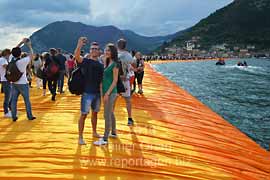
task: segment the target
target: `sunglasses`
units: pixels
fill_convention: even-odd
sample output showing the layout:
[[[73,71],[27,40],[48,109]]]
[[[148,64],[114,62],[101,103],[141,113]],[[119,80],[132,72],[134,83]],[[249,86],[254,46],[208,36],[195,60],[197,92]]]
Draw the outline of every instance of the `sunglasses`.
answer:
[[[91,50],[99,50],[99,48],[91,48]]]

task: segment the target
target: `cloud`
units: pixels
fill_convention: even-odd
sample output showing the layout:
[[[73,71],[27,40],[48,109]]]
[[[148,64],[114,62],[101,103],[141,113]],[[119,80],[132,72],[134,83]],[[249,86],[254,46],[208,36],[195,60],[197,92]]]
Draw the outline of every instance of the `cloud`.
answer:
[[[0,24],[5,23],[11,24],[15,24],[18,26],[32,26],[39,27],[60,19],[65,19],[73,17],[73,19],[78,19],[82,17],[87,17],[89,14],[89,1],[85,0],[75,0],[77,1],[69,0],[56,0],[58,1],[50,0],[0,0],[0,10],[1,14],[0,19]]]
[[[33,31],[43,27],[46,25],[55,21],[67,20],[74,21],[96,26],[113,25],[118,27],[121,29],[127,29],[132,30],[140,34],[150,36],[171,34],[175,32],[192,26],[200,20],[216,10],[232,2],[234,0],[170,0],[166,1],[162,0],[75,0],[17,0],[0,0],[0,10],[1,14],[0,19],[0,26],[3,27],[0,31],[0,42],[1,40],[0,48],[14,44],[15,39],[24,36],[29,36]],[[11,38],[10,42],[5,39]]]
[[[9,48],[11,49],[12,48],[18,44],[24,37],[29,37],[33,32],[37,30],[37,28],[19,28],[16,26],[1,26],[0,31],[0,38],[1,42],[0,45],[0,49]]]
[[[87,22],[89,14],[89,1],[85,0],[76,0],[76,2],[72,0],[56,0],[58,1],[50,0],[0,0],[0,10],[1,14],[0,19],[0,49],[6,48],[10,48],[14,46],[24,37],[29,37],[32,33],[50,23],[55,21],[64,20],[78,21]]]
[[[180,30],[190,27],[196,23],[201,19],[208,16],[212,12],[224,6],[233,0],[203,0],[205,1],[197,0],[170,0],[166,1],[162,0],[119,0],[115,1],[105,0],[102,1],[98,0],[90,0],[90,12],[91,22],[98,25],[109,24],[115,25],[123,29],[130,29],[141,34],[153,36],[154,35],[163,35],[173,33]]]

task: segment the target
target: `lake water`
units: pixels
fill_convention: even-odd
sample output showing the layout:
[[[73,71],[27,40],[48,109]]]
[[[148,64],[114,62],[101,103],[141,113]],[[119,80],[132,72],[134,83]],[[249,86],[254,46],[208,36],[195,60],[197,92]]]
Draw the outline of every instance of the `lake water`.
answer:
[[[170,63],[153,65],[154,68],[197,98],[243,132],[259,144],[265,149],[269,149],[270,139],[270,59],[245,59],[249,66],[247,67],[239,67],[235,64],[240,60],[232,60],[226,61],[226,66],[216,66],[214,61],[194,62]]]

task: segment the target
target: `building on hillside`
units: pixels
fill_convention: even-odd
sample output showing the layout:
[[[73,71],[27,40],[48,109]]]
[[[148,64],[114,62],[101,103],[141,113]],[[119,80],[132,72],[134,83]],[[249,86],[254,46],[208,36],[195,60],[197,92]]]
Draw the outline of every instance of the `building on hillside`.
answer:
[[[251,54],[249,53],[248,49],[240,49],[239,53],[239,57],[242,58],[246,58],[250,57]]]
[[[212,46],[212,49],[217,50],[226,50],[227,48],[226,49],[227,44],[225,43],[221,44],[220,44]]]
[[[249,50],[255,50],[256,47],[253,45],[247,45],[246,49],[247,48]]]

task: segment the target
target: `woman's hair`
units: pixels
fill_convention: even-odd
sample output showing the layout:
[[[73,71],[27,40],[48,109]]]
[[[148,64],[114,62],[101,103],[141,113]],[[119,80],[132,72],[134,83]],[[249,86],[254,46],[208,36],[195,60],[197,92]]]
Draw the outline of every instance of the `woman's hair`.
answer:
[[[132,49],[131,54],[133,58],[135,56],[137,52],[134,50],[133,51]]]
[[[108,44],[107,43],[106,47],[109,48],[109,49],[111,53],[111,57],[112,61],[116,62],[117,64],[118,60],[118,53],[117,49],[114,44],[110,44],[112,43]],[[106,58],[105,67],[108,67],[110,60],[109,58]]]
[[[5,49],[3,50],[1,55],[4,56],[10,55],[11,54],[11,50],[9,49]]]

